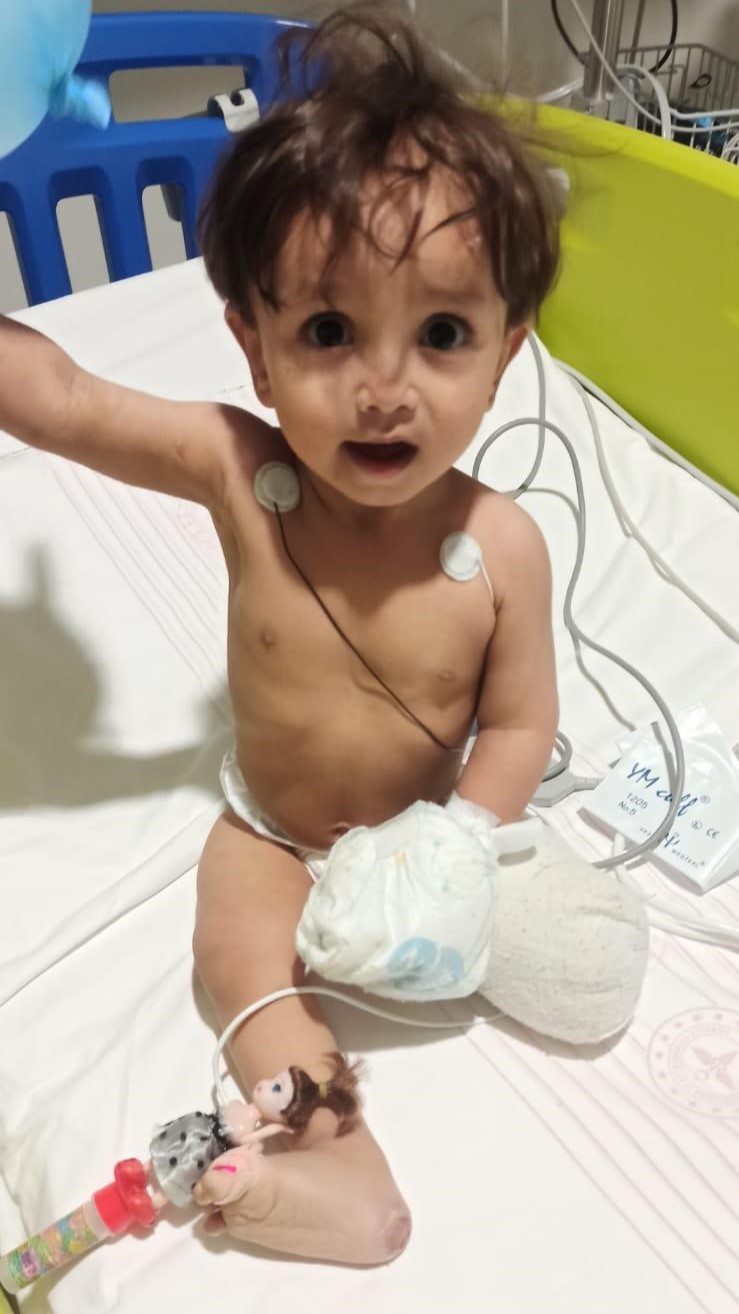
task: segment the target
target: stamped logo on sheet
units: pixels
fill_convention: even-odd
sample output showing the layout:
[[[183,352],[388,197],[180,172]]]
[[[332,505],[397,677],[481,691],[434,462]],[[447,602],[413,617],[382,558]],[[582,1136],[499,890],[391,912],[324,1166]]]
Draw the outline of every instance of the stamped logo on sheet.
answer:
[[[673,1101],[694,1113],[723,1117],[739,1117],[739,1012],[706,1007],[683,1012],[672,1017],[657,1030],[649,1046],[648,1062],[651,1075],[659,1091]]]

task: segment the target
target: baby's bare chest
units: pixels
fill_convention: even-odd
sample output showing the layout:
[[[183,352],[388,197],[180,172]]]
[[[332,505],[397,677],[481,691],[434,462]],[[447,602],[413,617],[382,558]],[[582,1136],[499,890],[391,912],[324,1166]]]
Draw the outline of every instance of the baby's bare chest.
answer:
[[[466,582],[453,581],[442,571],[438,553],[444,534],[431,535],[408,550],[374,552],[371,544],[313,538],[283,515],[284,540],[272,515],[238,547],[238,563],[230,564],[229,675],[234,702],[250,697],[320,703],[328,690],[338,706],[349,708],[355,695],[383,697],[381,680],[420,715],[432,708],[467,717],[473,709],[494,624],[494,608],[481,574]]]

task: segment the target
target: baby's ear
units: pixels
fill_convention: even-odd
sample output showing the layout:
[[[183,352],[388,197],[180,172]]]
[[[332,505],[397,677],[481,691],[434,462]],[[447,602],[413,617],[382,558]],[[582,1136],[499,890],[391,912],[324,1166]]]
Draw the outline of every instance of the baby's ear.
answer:
[[[494,381],[488,404],[489,406],[493,404],[501,378],[507,367],[518,353],[529,334],[529,325],[525,324],[507,331],[501,351]]]
[[[507,338],[507,353],[505,363],[506,367],[518,353],[528,337],[531,326],[527,324],[524,324],[508,331]]]
[[[246,322],[238,308],[229,302],[225,308],[224,315],[225,321],[247,359],[252,377],[255,391],[259,401],[265,406],[272,408],[274,404],[257,325]]]
[[[509,329],[506,333],[499,363],[496,386],[508,365],[516,356],[529,335],[529,325],[525,324],[514,328]]]

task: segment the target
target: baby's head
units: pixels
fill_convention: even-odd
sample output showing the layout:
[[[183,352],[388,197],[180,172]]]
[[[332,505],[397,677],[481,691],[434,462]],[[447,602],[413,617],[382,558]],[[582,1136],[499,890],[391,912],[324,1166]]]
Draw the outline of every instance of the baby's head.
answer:
[[[240,137],[219,170],[201,219],[201,239],[208,273],[226,304],[226,319],[248,358],[258,398],[276,410],[286,441],[319,488],[366,507],[388,508],[408,502],[430,488],[466,449],[554,279],[558,261],[558,208],[543,165],[533,159],[509,123],[472,103],[468,88],[423,42],[408,21],[379,4],[340,10],[315,30],[291,30],[282,40],[288,95]]]

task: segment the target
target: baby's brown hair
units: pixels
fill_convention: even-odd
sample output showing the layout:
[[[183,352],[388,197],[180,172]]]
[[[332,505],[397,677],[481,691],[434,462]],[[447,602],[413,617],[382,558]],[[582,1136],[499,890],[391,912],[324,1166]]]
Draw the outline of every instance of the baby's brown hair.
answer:
[[[358,232],[386,255],[372,229],[372,217],[388,194],[400,197],[415,185],[417,200],[398,264],[409,254],[421,222],[432,171],[442,169],[458,183],[467,204],[446,223],[474,215],[489,255],[495,284],[507,307],[507,328],[531,322],[553,284],[559,259],[557,191],[541,161],[528,148],[525,135],[507,118],[474,104],[475,86],[441,60],[408,18],[386,3],[363,3],[336,11],[316,28],[289,28],[277,41],[283,84],[282,96],[257,123],[241,133],[218,169],[200,217],[199,234],[207,270],[217,292],[253,323],[248,293],[253,287],[277,310],[276,262],[295,220],[304,213],[328,222],[330,237],[323,278]],[[362,211],[362,184],[372,175],[386,183],[367,220]]]
[[[325,1055],[326,1060],[332,1064],[333,1074],[326,1082],[316,1083],[306,1071],[296,1066],[291,1066],[289,1070],[293,1083],[294,1091],[292,1099],[281,1115],[288,1127],[295,1132],[303,1131],[315,1110],[320,1107],[327,1107],[337,1116],[339,1123],[336,1135],[341,1136],[351,1130],[359,1115],[358,1081],[364,1074],[364,1065],[360,1059],[350,1064],[342,1053],[335,1051]]]

